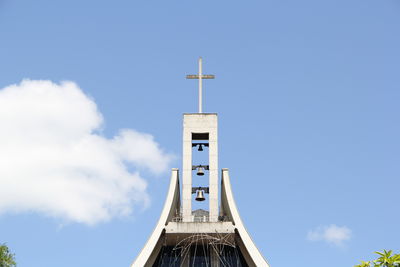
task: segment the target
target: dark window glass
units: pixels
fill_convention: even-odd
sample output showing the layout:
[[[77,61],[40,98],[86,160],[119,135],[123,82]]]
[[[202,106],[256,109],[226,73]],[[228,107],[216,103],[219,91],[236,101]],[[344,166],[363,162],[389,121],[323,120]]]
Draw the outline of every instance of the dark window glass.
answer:
[[[189,267],[212,267],[212,261],[210,255],[210,251],[218,252],[218,255],[214,254],[220,262],[220,266],[237,267],[248,267],[248,266],[239,248],[230,246],[222,245],[212,248],[211,245],[197,245],[193,244],[187,251],[186,255],[181,255],[182,250],[178,249],[173,246],[163,246],[153,266],[154,267],[180,267],[183,260],[182,259],[183,257],[187,258],[190,257],[189,262]]]
[[[174,248],[174,246],[163,246],[161,249],[159,254],[154,264],[153,263],[153,267],[180,267],[181,265],[181,259],[180,255],[182,250]]]
[[[209,248],[205,246],[201,245],[195,245],[191,247],[191,251],[190,266],[203,267],[207,267],[211,266],[211,261],[209,253]]]

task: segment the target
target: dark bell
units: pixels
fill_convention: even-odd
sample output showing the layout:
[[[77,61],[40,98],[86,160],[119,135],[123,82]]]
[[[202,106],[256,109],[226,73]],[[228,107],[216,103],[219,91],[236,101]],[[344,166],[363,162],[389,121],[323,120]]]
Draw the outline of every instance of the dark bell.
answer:
[[[199,151],[203,151],[203,145],[199,144],[198,152]]]
[[[198,167],[197,174],[199,176],[204,176],[204,168],[202,167]]]
[[[198,190],[197,193],[197,195],[195,199],[197,201],[204,201],[205,199],[203,190]]]

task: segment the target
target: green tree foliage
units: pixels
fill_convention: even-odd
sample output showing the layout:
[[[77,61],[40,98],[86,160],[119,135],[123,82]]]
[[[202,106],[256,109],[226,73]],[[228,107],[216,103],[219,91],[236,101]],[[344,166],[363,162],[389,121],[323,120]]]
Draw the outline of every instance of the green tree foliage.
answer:
[[[385,250],[382,252],[374,252],[380,256],[380,257],[375,260],[366,262],[362,261],[360,265],[356,265],[353,267],[400,267],[400,254],[392,254],[392,250],[387,251]]]
[[[3,245],[0,245],[0,267],[12,267],[16,266],[15,257],[9,250],[9,249],[5,244],[1,244]]]

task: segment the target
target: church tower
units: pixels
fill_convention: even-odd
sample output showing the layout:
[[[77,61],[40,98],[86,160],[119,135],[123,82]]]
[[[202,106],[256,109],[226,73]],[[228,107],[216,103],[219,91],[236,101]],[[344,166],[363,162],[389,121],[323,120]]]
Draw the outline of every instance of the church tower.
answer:
[[[221,179],[219,183],[218,156],[218,118],[216,113],[202,113],[202,79],[214,79],[213,75],[202,75],[202,59],[199,58],[199,75],[187,75],[187,79],[199,79],[199,113],[188,113],[183,115],[183,155],[182,178],[178,169],[172,169],[171,181],[165,203],[159,220],[154,230],[146,244],[130,267],[185,267],[200,266],[221,267],[225,266],[234,267],[270,267],[258,250],[244,226],[234,200],[230,180],[229,171],[225,168],[221,170]],[[200,208],[194,209],[207,202],[205,209]],[[182,185],[182,192],[179,186]]]

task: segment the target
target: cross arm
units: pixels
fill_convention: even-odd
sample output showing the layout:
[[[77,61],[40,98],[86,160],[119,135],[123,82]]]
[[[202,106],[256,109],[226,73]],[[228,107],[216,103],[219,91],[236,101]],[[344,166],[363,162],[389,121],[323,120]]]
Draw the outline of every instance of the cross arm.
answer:
[[[201,78],[204,79],[214,79],[215,77],[215,75],[201,75]],[[199,75],[186,75],[186,78],[189,79],[199,79]]]

